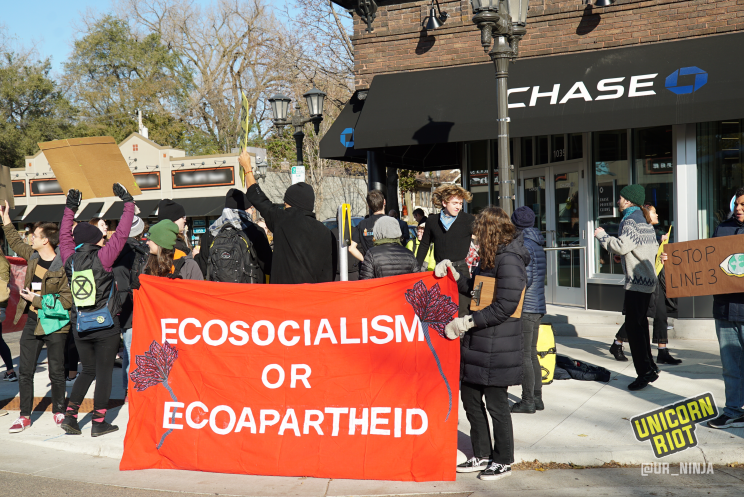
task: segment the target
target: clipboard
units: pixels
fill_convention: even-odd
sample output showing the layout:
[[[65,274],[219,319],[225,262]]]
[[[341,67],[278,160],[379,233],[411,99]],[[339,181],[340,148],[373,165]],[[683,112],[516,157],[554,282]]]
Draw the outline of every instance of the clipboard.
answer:
[[[474,281],[470,311],[477,311],[485,308],[491,305],[496,298],[497,290],[497,282],[496,278],[477,275]],[[521,318],[526,289],[525,287],[522,291],[518,307],[510,317],[519,319]]]

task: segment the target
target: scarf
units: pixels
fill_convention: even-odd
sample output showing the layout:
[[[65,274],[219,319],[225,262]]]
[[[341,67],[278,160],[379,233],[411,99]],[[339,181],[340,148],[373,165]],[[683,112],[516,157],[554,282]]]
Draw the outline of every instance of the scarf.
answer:
[[[224,208],[221,216],[215,221],[212,224],[209,228],[210,234],[214,237],[216,237],[224,226],[228,224],[232,225],[237,230],[244,230],[252,222],[245,212],[237,209]]]
[[[457,218],[457,216],[451,216],[447,214],[443,209],[440,213],[440,219],[445,230],[446,231],[448,231]]]
[[[623,213],[622,221],[624,221],[629,217],[635,212],[639,210],[640,210],[640,208],[636,206],[632,206],[627,208],[626,208]]]

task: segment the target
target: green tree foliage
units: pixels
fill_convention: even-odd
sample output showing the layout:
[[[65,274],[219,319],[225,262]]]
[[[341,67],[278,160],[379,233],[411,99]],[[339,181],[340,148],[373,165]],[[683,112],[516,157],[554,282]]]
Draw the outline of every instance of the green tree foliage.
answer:
[[[24,167],[24,156],[32,155],[38,151],[37,143],[68,137],[77,133],[72,124],[73,109],[56,82],[50,76],[51,65],[49,60],[34,61],[30,55],[0,50],[0,164],[12,167]]]

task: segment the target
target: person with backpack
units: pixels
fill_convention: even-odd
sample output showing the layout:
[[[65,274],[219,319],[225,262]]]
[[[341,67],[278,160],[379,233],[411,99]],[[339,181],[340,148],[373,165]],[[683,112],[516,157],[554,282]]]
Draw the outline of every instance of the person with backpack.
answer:
[[[21,299],[17,306],[14,325],[27,313],[27,320],[20,338],[19,392],[20,396],[20,417],[10,426],[9,433],[19,433],[30,427],[34,396],[34,375],[41,350],[46,345],[49,378],[51,385],[53,420],[58,426],[63,422],[65,395],[64,352],[67,335],[70,329],[68,311],[72,304],[72,297],[58,246],[60,231],[55,223],[39,223],[34,225],[29,235],[30,245],[22,241],[11,221],[7,200],[2,211],[4,233],[10,247],[17,255],[28,261],[24,285],[20,293]],[[58,309],[68,321],[64,324],[44,326],[42,309],[46,303]],[[98,228],[90,227],[99,233]]]
[[[113,271],[117,289],[116,297],[120,308],[120,313],[116,318],[119,322],[119,326],[122,331],[123,350],[122,357],[122,375],[125,394],[125,403],[127,400],[128,380],[132,334],[133,300],[133,295],[131,283],[132,272],[144,267],[149,256],[149,247],[140,239],[146,225],[140,217],[134,215],[128,238],[125,245],[113,266]]]
[[[367,250],[360,267],[359,279],[364,280],[419,272],[419,266],[415,256],[400,244],[401,232],[399,224],[395,218],[388,216],[381,216],[374,225],[374,246]]]
[[[116,230],[105,245],[101,230],[87,223],[79,223],[72,232],[73,217],[82,200],[81,191],[69,189],[60,232],[60,251],[72,292],[73,302],[71,317],[76,346],[82,363],[82,371],[76,380],[70,395],[65,417],[60,427],[69,434],[82,434],[77,418],[80,406],[91,384],[95,379],[94,408],[91,437],[101,436],[118,430],[118,426],[109,424],[105,419],[112,386],[112,373],[120,341],[119,322],[113,318],[119,313],[113,267],[125,245],[130,231],[135,209],[133,198],[122,184],[114,183],[112,192],[124,202],[124,209]]]
[[[148,259],[142,274],[179,279],[196,280],[200,281],[204,279],[198,264],[181,250],[177,248],[178,235],[180,231],[179,227],[173,222],[167,219],[157,223],[151,227],[148,234],[147,245],[149,249]],[[138,280],[135,288],[139,287]]]
[[[321,283],[334,281],[338,251],[332,233],[324,224],[317,220],[314,211],[315,195],[312,187],[304,182],[293,184],[286,191],[284,197],[284,207],[274,205],[263,192],[257,183],[253,174],[250,156],[245,150],[239,157],[239,162],[245,173],[246,184],[248,188],[246,194],[247,198],[266,221],[266,225],[274,235],[275,248],[272,260],[271,284]]]
[[[198,265],[205,280],[238,283],[266,283],[266,276],[271,275],[272,251],[265,231],[251,220],[246,212],[251,206],[244,193],[237,189],[230,189],[227,193],[222,214],[209,228],[201,239],[201,249],[194,259]]]

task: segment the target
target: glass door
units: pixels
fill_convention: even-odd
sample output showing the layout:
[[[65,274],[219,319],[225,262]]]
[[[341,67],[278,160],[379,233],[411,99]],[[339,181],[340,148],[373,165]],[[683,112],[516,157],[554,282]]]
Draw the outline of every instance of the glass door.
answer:
[[[584,166],[583,160],[576,160],[557,165],[521,171],[520,205],[531,207],[536,212],[536,225],[546,240],[546,255],[548,263],[545,293],[547,302],[555,304],[585,306],[585,302],[586,218],[585,210],[586,198],[583,174]]]

